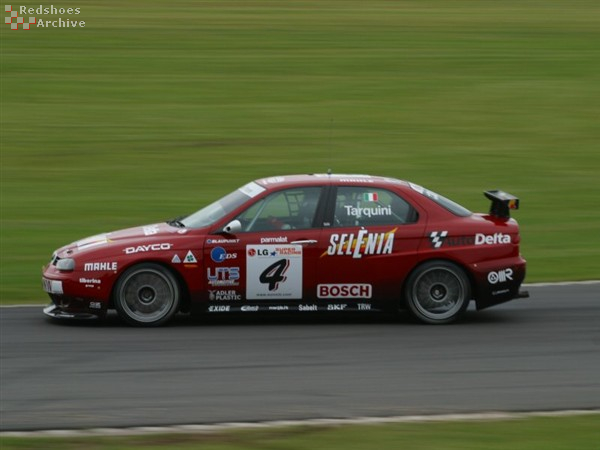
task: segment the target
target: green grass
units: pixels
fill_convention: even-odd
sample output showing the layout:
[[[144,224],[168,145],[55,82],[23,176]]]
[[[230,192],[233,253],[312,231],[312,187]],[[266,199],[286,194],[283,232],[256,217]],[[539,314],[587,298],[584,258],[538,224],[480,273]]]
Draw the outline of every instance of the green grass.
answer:
[[[87,450],[146,449],[158,450],[167,449],[240,450],[244,449],[319,450],[396,450],[400,448],[415,450],[467,450],[474,449],[497,450],[574,450],[597,450],[600,440],[600,415],[554,418],[534,418],[498,421],[426,423],[330,427],[292,427],[210,434],[186,434],[119,437],[35,438],[0,438],[0,447],[4,450],[30,449],[59,450]]]
[[[486,211],[489,202],[480,194],[484,189],[502,188],[520,197],[522,209],[515,214],[522,227],[522,251],[528,260],[528,281],[599,278],[600,242],[600,3],[596,1],[508,0],[503,2],[430,0],[396,1],[126,1],[63,1],[59,7],[80,7],[86,28],[40,28],[15,32],[1,26],[1,171],[0,302],[46,302],[40,287],[40,269],[55,248],[91,234],[166,219],[195,209],[251,179],[268,175],[327,171],[371,173],[409,179],[451,197],[473,210]]]

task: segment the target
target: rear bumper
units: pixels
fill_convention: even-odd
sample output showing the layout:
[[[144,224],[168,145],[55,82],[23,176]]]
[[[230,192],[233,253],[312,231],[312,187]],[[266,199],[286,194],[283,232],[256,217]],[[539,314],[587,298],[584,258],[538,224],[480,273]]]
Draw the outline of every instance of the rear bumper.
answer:
[[[520,289],[521,285],[525,278],[526,272],[526,261],[521,256],[472,265],[475,288],[474,295],[478,311],[493,306],[518,298],[529,298],[529,293]]]

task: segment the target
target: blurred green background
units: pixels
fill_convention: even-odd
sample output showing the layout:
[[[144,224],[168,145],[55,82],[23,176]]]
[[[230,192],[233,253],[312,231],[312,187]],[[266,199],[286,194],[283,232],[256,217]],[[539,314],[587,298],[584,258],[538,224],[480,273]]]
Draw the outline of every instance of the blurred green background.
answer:
[[[40,270],[55,248],[91,234],[163,220],[195,210],[249,180],[270,175],[327,171],[379,174],[411,180],[451,197],[473,210],[486,211],[489,203],[480,192],[499,187],[520,197],[522,209],[514,214],[522,228],[522,251],[529,263],[527,282],[600,278],[600,1],[461,1],[332,1],[62,1],[57,7],[79,7],[86,28],[37,28],[15,31],[1,24],[1,303],[47,303],[40,286]],[[41,16],[37,19],[57,20],[58,16]],[[39,8],[40,2],[18,4]]]

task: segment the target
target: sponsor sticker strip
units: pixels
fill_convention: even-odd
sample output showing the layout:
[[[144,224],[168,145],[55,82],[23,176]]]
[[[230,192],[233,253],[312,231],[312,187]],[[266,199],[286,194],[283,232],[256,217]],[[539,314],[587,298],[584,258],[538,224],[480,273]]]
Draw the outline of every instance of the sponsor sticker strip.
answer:
[[[142,245],[129,247],[128,247],[123,250],[126,254],[133,254],[141,252],[158,251],[165,250],[169,250],[173,247],[173,243],[157,243],[153,244]]]
[[[232,239],[221,238],[217,239],[207,239],[206,242],[208,244],[235,244],[239,243],[239,239]]]
[[[285,312],[289,311],[308,312],[334,312],[347,311],[351,312],[362,311],[375,311],[371,303],[358,303],[354,304],[344,303],[335,303],[333,304],[318,305],[316,304],[307,304],[291,305],[285,304],[265,305],[243,304],[210,304],[207,308],[207,312],[218,313],[255,312]]]
[[[209,290],[209,301],[238,301],[242,300],[242,296],[235,290]]]
[[[251,182],[239,188],[240,192],[241,192],[251,198],[253,198],[265,191],[266,189],[263,187],[254,182]]]
[[[319,284],[317,287],[317,297],[322,299],[337,298],[372,298],[372,285],[368,284]]]
[[[352,233],[348,234],[339,234],[335,233],[330,236],[330,243],[327,249],[321,256],[351,256],[355,259],[361,258],[365,255],[376,255],[391,254],[393,249],[394,237],[397,227],[385,233],[372,233],[365,229],[359,230],[356,236]]]
[[[148,225],[150,226],[145,226],[143,227],[143,231],[145,236],[149,236],[153,235],[158,234],[159,230],[159,229],[158,225]]]
[[[211,258],[213,262],[220,263],[227,261],[225,260],[230,260],[237,259],[237,253],[230,253],[226,251],[223,247],[217,246],[212,249],[210,253]]]
[[[491,235],[487,235],[482,233],[476,233],[475,236],[449,236],[449,231],[446,230],[442,231],[434,231],[430,232],[429,237],[432,247],[437,249],[446,246],[488,245],[507,244],[511,244],[512,240],[510,235],[499,232]]]
[[[117,262],[92,262],[88,263],[84,263],[84,271],[117,271],[118,266]]]
[[[493,271],[488,274],[487,278],[489,283],[493,285],[499,283],[503,283],[508,281],[512,281],[513,270],[511,268],[508,268],[497,271]]]
[[[208,284],[212,286],[239,286],[240,271],[239,267],[219,267],[212,269],[209,267],[207,270],[207,274]]]

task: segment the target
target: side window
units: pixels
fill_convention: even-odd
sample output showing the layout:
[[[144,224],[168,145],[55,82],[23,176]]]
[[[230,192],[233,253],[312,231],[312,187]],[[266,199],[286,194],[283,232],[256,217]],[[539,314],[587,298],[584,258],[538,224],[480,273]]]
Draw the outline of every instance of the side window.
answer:
[[[276,192],[260,200],[242,213],[237,218],[242,224],[243,231],[250,232],[284,230],[312,228],[321,191],[321,187],[305,187],[303,188],[294,188]]]
[[[338,227],[365,226],[390,225],[412,223],[418,221],[418,215],[415,209],[398,195],[388,190],[369,187],[338,187],[337,191],[334,215],[334,225]]]

